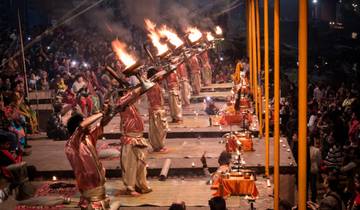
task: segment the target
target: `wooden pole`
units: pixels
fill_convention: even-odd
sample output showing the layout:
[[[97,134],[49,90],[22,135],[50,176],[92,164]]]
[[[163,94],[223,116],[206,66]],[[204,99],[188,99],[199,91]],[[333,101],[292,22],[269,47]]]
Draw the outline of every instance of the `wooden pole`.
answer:
[[[19,35],[21,51],[23,67],[24,80],[25,88],[26,97],[24,98],[28,99],[29,95],[28,83],[27,78],[27,74],[26,65],[24,49],[23,39],[21,23],[20,15],[20,11],[18,9],[18,19]]]
[[[255,4],[255,0],[251,0],[251,16],[252,34],[252,52],[253,64],[252,62],[253,68],[253,97],[255,101],[255,111],[257,117],[258,115],[258,104],[257,106],[258,101],[257,90],[258,86],[257,81],[257,56],[256,37],[256,21]]]
[[[307,17],[308,13],[307,8],[308,4],[307,0],[299,0],[299,18],[298,41],[298,48],[299,52],[298,57],[299,62],[298,79],[298,164],[298,210],[306,210],[306,194],[307,190],[306,186],[307,180],[307,142],[307,38],[308,28]]]
[[[269,45],[268,18],[268,0],[264,0],[264,60],[265,80],[265,144],[266,148],[265,159],[265,176],[269,178],[269,113],[269,62]]]
[[[262,99],[261,72],[261,52],[260,25],[259,5],[259,0],[257,0],[255,1],[256,11],[256,20],[257,40],[257,73],[258,89],[257,87],[258,95],[258,105],[259,113],[258,111],[259,125],[259,133],[261,139],[263,135],[262,122],[262,118],[263,114],[262,109]]]
[[[279,210],[279,185],[280,179],[279,175],[280,145],[280,134],[279,125],[280,121],[279,119],[280,97],[280,38],[279,34],[280,18],[280,0],[274,0],[274,210]]]

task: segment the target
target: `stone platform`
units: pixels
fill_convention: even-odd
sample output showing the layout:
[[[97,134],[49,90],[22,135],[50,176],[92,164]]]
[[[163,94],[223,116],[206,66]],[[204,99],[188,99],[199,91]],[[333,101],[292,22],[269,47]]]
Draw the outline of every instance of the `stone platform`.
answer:
[[[236,125],[230,126],[219,125],[219,124],[210,126],[209,117],[211,116],[195,114],[197,115],[191,114],[193,115],[187,115],[183,117],[183,123],[171,123],[171,119],[169,116],[167,119],[169,127],[168,131],[167,138],[196,138],[201,137],[218,138],[231,131],[235,131],[240,129],[240,127]],[[105,138],[110,139],[119,139],[121,135],[120,130],[120,116],[115,116],[108,126],[106,126],[104,130],[104,134]],[[144,113],[143,117],[145,125],[144,135],[146,139],[148,136],[148,115]],[[210,117],[214,119],[214,116]]]
[[[149,184],[152,188],[154,192],[137,197],[133,197],[120,194],[124,187],[121,180],[117,179],[107,179],[106,186],[107,194],[110,199],[110,204],[111,210],[123,209],[128,210],[134,209],[155,210],[167,210],[173,202],[185,202],[187,209],[196,210],[203,210],[208,209],[208,201],[211,197],[212,192],[209,185],[206,184],[207,178],[205,177],[191,178],[178,178],[174,177],[164,181],[160,181],[153,179],[149,179]],[[273,200],[272,196],[273,187],[267,187],[266,182],[263,178],[258,178],[256,184],[259,194],[254,205],[257,209],[265,209],[272,208],[273,204]],[[244,196],[231,196],[226,199],[227,206],[229,210],[248,210],[250,206]],[[81,209],[77,205],[80,195],[78,193],[71,197],[72,203],[63,206],[62,210],[77,210]],[[11,198],[4,203],[0,203],[0,208],[5,210],[15,209],[16,201]],[[45,184],[54,182],[48,181],[36,181],[31,183],[38,188]],[[58,180],[62,182],[73,183],[73,180]]]
[[[225,105],[225,100],[230,94],[231,84],[214,84],[208,87],[203,87],[199,96],[193,96],[191,105],[183,108],[184,121],[180,124],[170,123],[166,144],[169,153],[154,153],[150,151],[147,157],[149,181],[155,192],[136,198],[120,195],[116,191],[122,187],[121,179],[120,158],[116,158],[108,160],[101,160],[107,171],[107,189],[112,201],[112,209],[123,209],[127,210],[138,209],[160,210],[168,208],[172,202],[186,201],[187,209],[208,209],[208,200],[211,196],[210,188],[205,183],[208,178],[204,176],[204,172],[200,159],[205,152],[209,170],[214,171],[218,166],[217,160],[219,155],[225,148],[222,137],[227,132],[240,130],[238,126],[229,126],[209,125],[209,116],[205,113],[203,100],[207,97],[212,97],[219,109]],[[61,180],[68,180],[73,181],[73,172],[64,152],[65,141],[54,141],[42,136],[34,135],[29,142],[32,147],[32,154],[23,158],[28,164],[35,166],[37,179],[44,180],[49,180],[54,176]],[[272,187],[267,187],[262,175],[265,170],[265,139],[253,138],[255,152],[243,152],[242,156],[245,161],[245,167],[257,171],[257,184],[260,195],[255,204],[256,209],[267,209],[273,207]],[[283,193],[291,195],[294,190],[294,176],[297,170],[296,164],[286,139],[281,139],[280,158],[281,188]],[[99,146],[110,144],[119,144],[120,130],[120,117],[116,116],[104,129],[105,137],[97,141]],[[136,104],[145,124],[145,137],[147,137],[148,125],[148,103],[144,95]],[[248,202],[242,197],[229,197],[227,201],[229,209],[250,209]],[[169,172],[169,177],[164,183],[157,180],[166,158],[171,160],[171,166]],[[270,138],[270,171],[272,171],[273,159],[273,142]],[[66,210],[77,210],[75,202],[72,206],[66,206]],[[165,106],[166,111],[169,116],[169,107]],[[172,121],[168,116],[168,122]],[[283,199],[287,195],[281,195]]]
[[[201,88],[201,92],[230,92],[233,86],[233,84],[231,83],[221,83],[217,84],[211,84],[207,86],[202,86]]]
[[[183,107],[183,123],[171,123],[172,118],[171,120],[169,108],[166,104],[164,107],[167,114],[167,120],[169,123],[169,128],[167,138],[196,138],[201,137],[218,138],[231,131],[237,131],[240,127],[235,125],[231,126],[225,126],[215,125],[215,122],[211,127],[209,118],[211,117],[204,112],[205,108],[205,105],[201,99],[200,102],[195,102],[190,104],[189,106]],[[112,120],[105,128],[104,132],[107,139],[117,139],[121,137],[120,128],[120,116],[116,115]],[[144,135],[146,138],[148,135],[148,105],[147,98],[143,96],[136,104],[138,110],[142,117],[144,121],[145,126]],[[225,102],[215,102],[216,106],[221,109],[225,106]],[[225,97],[223,93],[216,92],[216,94],[219,94]]]
[[[203,171],[200,158],[205,151],[209,169],[214,170],[218,167],[217,160],[219,155],[225,148],[225,144],[221,143],[222,138],[185,138],[179,139],[175,138],[167,140],[166,144],[170,152],[164,154],[160,153],[153,153],[149,152],[147,159],[149,176],[155,177],[159,175],[164,162],[168,158],[172,160],[169,174],[171,176],[203,175]],[[65,141],[39,140],[31,140],[30,143],[32,146],[32,154],[23,158],[27,163],[36,167],[38,177],[49,178],[53,176],[68,178],[73,177],[73,172],[65,156],[64,149]],[[244,152],[242,156],[246,162],[245,167],[255,170],[259,174],[264,173],[265,153],[265,144],[263,139],[254,139],[254,147],[255,151],[251,152]],[[280,161],[280,169],[281,173],[287,173],[291,174],[296,172],[296,166],[293,156],[285,139],[282,139]],[[120,163],[120,158],[109,160],[102,160],[103,165],[107,170],[107,177],[117,177],[121,176]],[[119,143],[119,140],[99,140],[97,145],[102,145],[108,143]],[[273,162],[273,143],[271,139],[270,144],[270,166]]]

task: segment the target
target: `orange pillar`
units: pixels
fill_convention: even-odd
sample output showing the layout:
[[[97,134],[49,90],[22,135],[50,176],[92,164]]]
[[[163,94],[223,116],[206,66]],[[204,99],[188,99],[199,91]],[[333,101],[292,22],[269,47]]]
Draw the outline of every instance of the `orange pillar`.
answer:
[[[280,134],[279,125],[280,121],[279,117],[280,99],[280,38],[279,34],[280,20],[280,0],[274,0],[274,209],[277,210],[279,209],[279,184],[280,180],[279,173],[280,148]]]
[[[269,113],[269,62],[269,42],[268,21],[268,0],[264,0],[264,61],[265,81],[265,144],[266,148],[265,159],[265,176],[269,178]]]
[[[307,5],[307,0],[299,0],[299,18],[298,41],[298,58],[299,62],[298,77],[298,164],[298,206],[299,210],[306,210],[306,194],[307,190],[306,187],[307,179],[306,181],[307,175],[306,171],[307,169],[307,107],[307,35],[308,31],[307,27]]]
[[[258,111],[259,125],[259,133],[261,139],[263,135],[262,122],[263,124],[262,119],[263,114],[262,109],[262,95],[261,76],[261,47],[260,24],[259,5],[259,0],[257,0],[255,1],[256,17],[256,21],[257,41],[257,67],[258,73],[257,71],[258,85],[258,105],[259,113]]]
[[[247,4],[249,12],[248,21],[248,28],[249,32],[248,36],[249,44],[249,65],[250,69],[249,72],[250,77],[249,80],[251,92],[254,97],[254,90],[253,73],[253,68],[254,70],[253,63],[253,54],[252,49],[253,51],[252,42],[252,20],[251,16],[252,16],[251,4],[251,0],[247,0]]]
[[[255,0],[251,0],[251,17],[252,35],[252,50],[253,54],[252,55],[253,61],[252,66],[253,64],[253,83],[254,89],[253,93],[253,97],[255,101],[255,112],[258,117],[258,104],[257,106],[258,100],[258,96],[257,91],[258,93],[257,75],[258,77],[257,70],[258,72],[257,65],[257,56],[256,37],[256,19],[255,4]]]

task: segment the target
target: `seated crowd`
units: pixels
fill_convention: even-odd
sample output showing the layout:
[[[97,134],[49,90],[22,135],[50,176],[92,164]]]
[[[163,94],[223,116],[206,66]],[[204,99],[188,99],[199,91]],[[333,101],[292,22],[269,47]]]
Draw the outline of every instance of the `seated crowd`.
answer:
[[[342,83],[337,85],[330,83],[317,83],[309,83],[308,90],[308,177],[309,200],[313,203],[320,202],[320,209],[341,209],[335,206],[342,204],[349,209],[359,209],[360,205],[360,192],[358,175],[360,175],[360,158],[359,154],[360,124],[359,120],[360,114],[359,88],[357,83],[346,84]],[[280,105],[281,133],[286,136],[292,148],[293,154],[296,160],[298,155],[297,122],[297,89],[294,83],[290,82],[288,78],[285,78],[287,87],[283,87],[285,95]],[[325,186],[318,186],[319,182],[324,182]],[[325,195],[324,201],[322,200],[320,195]],[[319,206],[315,205],[310,205],[314,208]]]

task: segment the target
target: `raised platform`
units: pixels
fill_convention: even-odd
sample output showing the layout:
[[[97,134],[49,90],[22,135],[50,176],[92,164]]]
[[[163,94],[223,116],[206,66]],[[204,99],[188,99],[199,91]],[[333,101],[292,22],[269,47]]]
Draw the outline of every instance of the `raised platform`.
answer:
[[[203,175],[203,171],[200,159],[205,150],[209,168],[214,171],[218,166],[217,159],[220,153],[225,149],[225,145],[220,142],[221,138],[185,138],[181,139],[168,139],[166,144],[170,151],[166,154],[156,153],[149,153],[147,159],[149,176],[158,176],[165,160],[168,158],[172,160],[169,176]],[[38,171],[37,176],[47,178],[54,176],[63,177],[73,177],[73,172],[65,156],[64,149],[65,141],[39,140],[29,141],[32,146],[32,154],[23,158],[30,165],[34,165]],[[246,162],[245,167],[255,170],[259,174],[264,173],[265,153],[265,147],[264,140],[254,139],[254,147],[255,151],[251,152],[244,152],[243,157]],[[296,173],[296,165],[292,154],[286,141],[282,139],[281,148],[280,173]],[[117,177],[121,176],[119,158],[111,160],[103,160],[102,162],[107,171],[107,177]],[[98,146],[108,143],[119,143],[119,140],[98,140]],[[270,140],[270,166],[273,162],[272,154],[273,148],[273,142]],[[192,165],[194,162],[194,168]]]
[[[240,127],[235,125],[233,126],[226,126],[214,125],[210,126],[209,121],[209,116],[205,115],[197,115],[191,114],[193,115],[188,115],[183,117],[183,123],[169,123],[169,128],[167,138],[187,138],[210,137],[215,138],[222,137],[226,133],[239,129]],[[120,130],[120,117],[116,116],[109,124],[104,130],[105,138],[110,139],[119,139],[121,135]],[[148,116],[145,114],[143,117],[145,124],[144,136],[147,137],[148,135]],[[168,117],[167,121],[170,122],[172,118]]]
[[[231,88],[232,90],[233,84],[231,83],[214,83],[216,84],[211,84],[207,86],[202,86],[201,89],[202,92],[216,92],[214,91],[222,92],[226,92],[226,91],[230,92]]]
[[[208,201],[211,197],[210,186],[205,184],[206,180],[200,159],[205,151],[209,170],[214,171],[218,166],[217,160],[219,155],[225,148],[222,139],[223,134],[239,130],[238,126],[209,126],[209,117],[204,111],[203,99],[209,96],[216,100],[216,104],[220,109],[225,103],[226,97],[230,95],[231,84],[215,84],[208,87],[203,87],[200,96],[193,96],[191,105],[183,109],[184,122],[180,124],[169,123],[168,137],[166,145],[170,152],[163,154],[150,152],[147,157],[149,182],[154,192],[135,198],[122,195],[118,192],[123,188],[121,180],[120,157],[108,160],[101,160],[107,171],[107,180],[106,187],[111,199],[111,209],[118,209],[133,210],[138,209],[155,210],[166,209],[174,202],[185,201],[188,210],[201,209],[208,209]],[[36,176],[42,180],[48,180],[55,176],[59,179],[73,179],[73,172],[64,152],[65,141],[53,141],[43,136],[33,135],[29,143],[32,147],[32,154],[23,158],[30,165],[34,165],[37,171]],[[245,167],[255,170],[258,175],[256,183],[260,194],[254,206],[258,209],[271,209],[273,205],[272,187],[266,187],[266,181],[261,177],[265,170],[265,144],[264,139],[253,138],[255,152],[243,152],[242,156],[245,161]],[[281,139],[280,158],[281,188],[281,198],[289,200],[294,200],[286,196],[293,194],[295,188],[294,183],[297,167],[289,146],[285,139]],[[98,141],[98,147],[110,144],[119,144],[120,130],[120,117],[116,115],[107,127],[106,125],[104,138]],[[244,197],[233,196],[226,200],[229,209],[251,209]],[[136,105],[145,122],[145,137],[147,137],[148,123],[148,110],[146,97],[143,96]],[[165,159],[171,159],[171,166],[168,179],[163,183],[157,180]],[[273,159],[273,142],[271,138],[270,143],[270,171],[272,171]],[[65,206],[64,210],[78,210],[74,201],[71,205]],[[164,107],[169,115],[168,106]]]
[[[202,100],[197,103],[192,103],[188,106],[183,108],[183,123],[171,123],[170,111],[168,106],[164,106],[165,110],[167,114],[167,120],[169,123],[169,128],[167,138],[195,138],[202,137],[217,138],[221,137],[226,133],[237,130],[240,127],[236,126],[224,126],[214,125],[210,126],[209,117],[211,117],[204,112],[205,106]],[[117,139],[121,137],[120,128],[120,119],[119,115],[114,117],[110,123],[106,126],[104,131],[106,139]],[[136,105],[144,121],[145,125],[144,136],[147,137],[148,135],[148,103],[146,97],[142,97]],[[225,102],[215,102],[216,106],[220,109],[225,106]]]
[[[172,178],[165,181],[160,181],[153,179],[149,179],[149,183],[153,190],[153,192],[139,197],[132,197],[124,195],[121,192],[124,188],[121,180],[117,179],[113,179],[107,180],[106,185],[107,194],[110,199],[110,206],[112,210],[122,209],[129,210],[133,209],[156,210],[167,210],[173,202],[185,202],[186,208],[194,210],[201,209],[203,210],[208,209],[208,200],[211,199],[211,193],[210,186],[206,184],[207,178],[203,177],[199,177],[195,178]],[[266,187],[266,180],[259,177],[256,183],[259,193],[259,195],[254,205],[258,209],[265,209],[272,208],[273,204],[273,200],[271,196],[273,191],[273,187]],[[229,210],[249,210],[250,205],[244,196],[231,196],[226,199],[227,206]],[[62,210],[79,210],[78,203],[80,195],[78,193],[71,197],[72,203],[63,206]],[[4,203],[0,204],[1,209],[15,209],[16,203],[11,197],[9,200]],[[37,181],[32,184],[38,188],[47,183],[52,183],[50,182]],[[66,182],[74,182],[72,181],[65,181]]]

